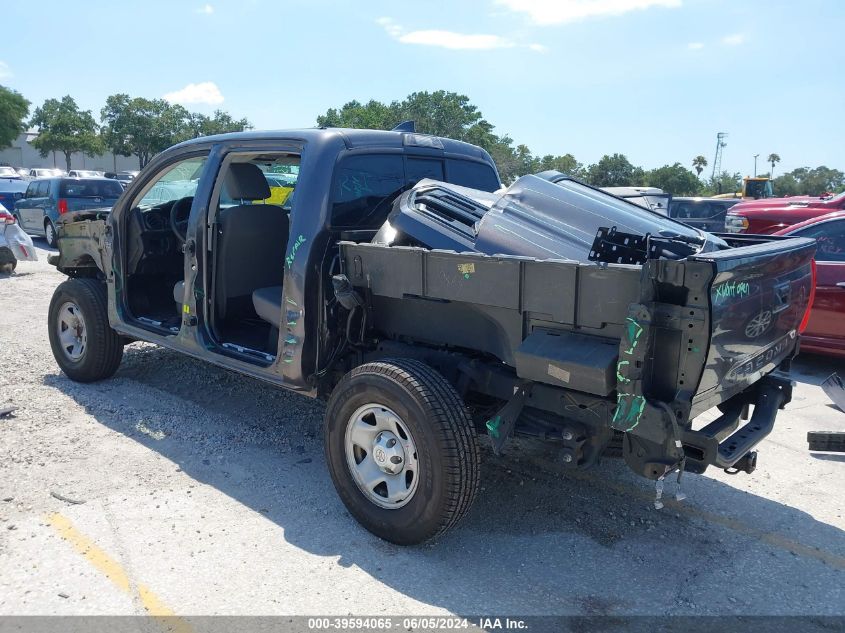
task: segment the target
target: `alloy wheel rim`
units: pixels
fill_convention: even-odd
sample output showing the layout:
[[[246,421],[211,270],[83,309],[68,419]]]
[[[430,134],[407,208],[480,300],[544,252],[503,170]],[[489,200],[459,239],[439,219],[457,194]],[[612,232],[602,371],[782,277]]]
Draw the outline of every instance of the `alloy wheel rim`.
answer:
[[[358,488],[370,502],[384,509],[398,509],[410,502],[417,489],[419,478],[419,465],[415,442],[406,424],[394,411],[379,404],[371,403],[359,407],[352,415],[347,424],[344,443],[348,467]]]

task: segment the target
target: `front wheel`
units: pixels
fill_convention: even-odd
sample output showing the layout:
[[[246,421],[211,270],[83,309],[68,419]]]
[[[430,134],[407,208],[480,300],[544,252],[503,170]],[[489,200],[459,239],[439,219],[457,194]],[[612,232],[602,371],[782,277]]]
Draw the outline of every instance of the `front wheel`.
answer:
[[[85,278],[68,279],[57,287],[51,300],[48,315],[48,333],[53,354],[59,366],[70,379],[79,382],[92,382],[109,377],[115,373],[122,359],[123,349],[122,338],[110,327],[108,319],[106,287],[100,280]]]
[[[452,528],[467,512],[478,492],[480,452],[472,420],[459,395],[443,376],[422,362],[405,359],[392,359],[363,365],[348,373],[335,388],[328,403],[324,426],[326,455],[331,476],[340,498],[350,512],[366,529],[385,540],[402,545],[419,544]]]

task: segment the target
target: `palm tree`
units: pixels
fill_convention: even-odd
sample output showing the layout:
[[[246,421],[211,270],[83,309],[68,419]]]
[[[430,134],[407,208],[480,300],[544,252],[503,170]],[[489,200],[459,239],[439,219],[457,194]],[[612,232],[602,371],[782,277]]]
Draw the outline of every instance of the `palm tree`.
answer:
[[[698,176],[699,176],[708,163],[706,159],[703,155],[698,155],[693,159],[692,164]]]
[[[771,169],[770,178],[773,178],[775,164],[781,161],[781,159],[779,155],[775,153],[771,153],[768,157],[768,161],[771,165]]]

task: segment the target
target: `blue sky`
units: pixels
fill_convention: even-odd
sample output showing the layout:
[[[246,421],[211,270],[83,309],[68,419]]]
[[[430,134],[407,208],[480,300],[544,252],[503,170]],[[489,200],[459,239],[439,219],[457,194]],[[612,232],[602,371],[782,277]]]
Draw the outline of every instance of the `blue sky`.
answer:
[[[19,91],[37,106],[47,98],[70,94],[97,114],[107,95],[123,91],[133,96],[168,97],[198,111],[209,112],[217,107],[250,119],[257,128],[312,127],[318,114],[352,99],[398,100],[415,90],[447,89],[467,94],[500,133],[506,133],[538,154],[570,152],[586,164],[606,153],[623,152],[636,164],[651,167],[679,161],[687,165],[697,153],[712,161],[717,131],[729,132],[722,168],[750,174],[755,153],[763,159],[773,151],[783,158],[776,171],[823,164],[845,170],[845,81],[845,2],[838,0],[475,0],[462,1],[194,0],[95,1],[41,2],[37,12],[23,2],[3,3],[4,34],[0,42],[0,82]]]

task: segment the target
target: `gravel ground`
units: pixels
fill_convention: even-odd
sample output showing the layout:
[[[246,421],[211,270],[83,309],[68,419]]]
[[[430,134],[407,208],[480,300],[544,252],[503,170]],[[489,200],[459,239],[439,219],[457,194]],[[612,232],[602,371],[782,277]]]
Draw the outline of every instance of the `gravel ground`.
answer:
[[[845,430],[845,416],[831,405],[817,385],[836,368],[830,360],[808,357],[797,363],[795,399],[761,447],[759,469],[751,476],[714,472],[685,478],[686,501],[653,510],[654,485],[631,474],[621,462],[609,459],[590,471],[566,474],[546,447],[520,442],[502,459],[485,450],[482,493],[464,524],[435,543],[404,549],[376,539],[351,520],[333,491],[322,457],[321,404],[147,344],[131,344],[114,379],[91,385],[73,384],[57,370],[47,342],[46,311],[53,289],[64,278],[45,262],[48,251],[38,239],[40,262],[19,264],[17,275],[0,277],[0,403],[20,407],[14,416],[0,421],[0,614],[386,614],[582,615],[665,614],[845,614],[845,522],[844,511],[845,455],[808,453],[805,438],[807,430]]]

